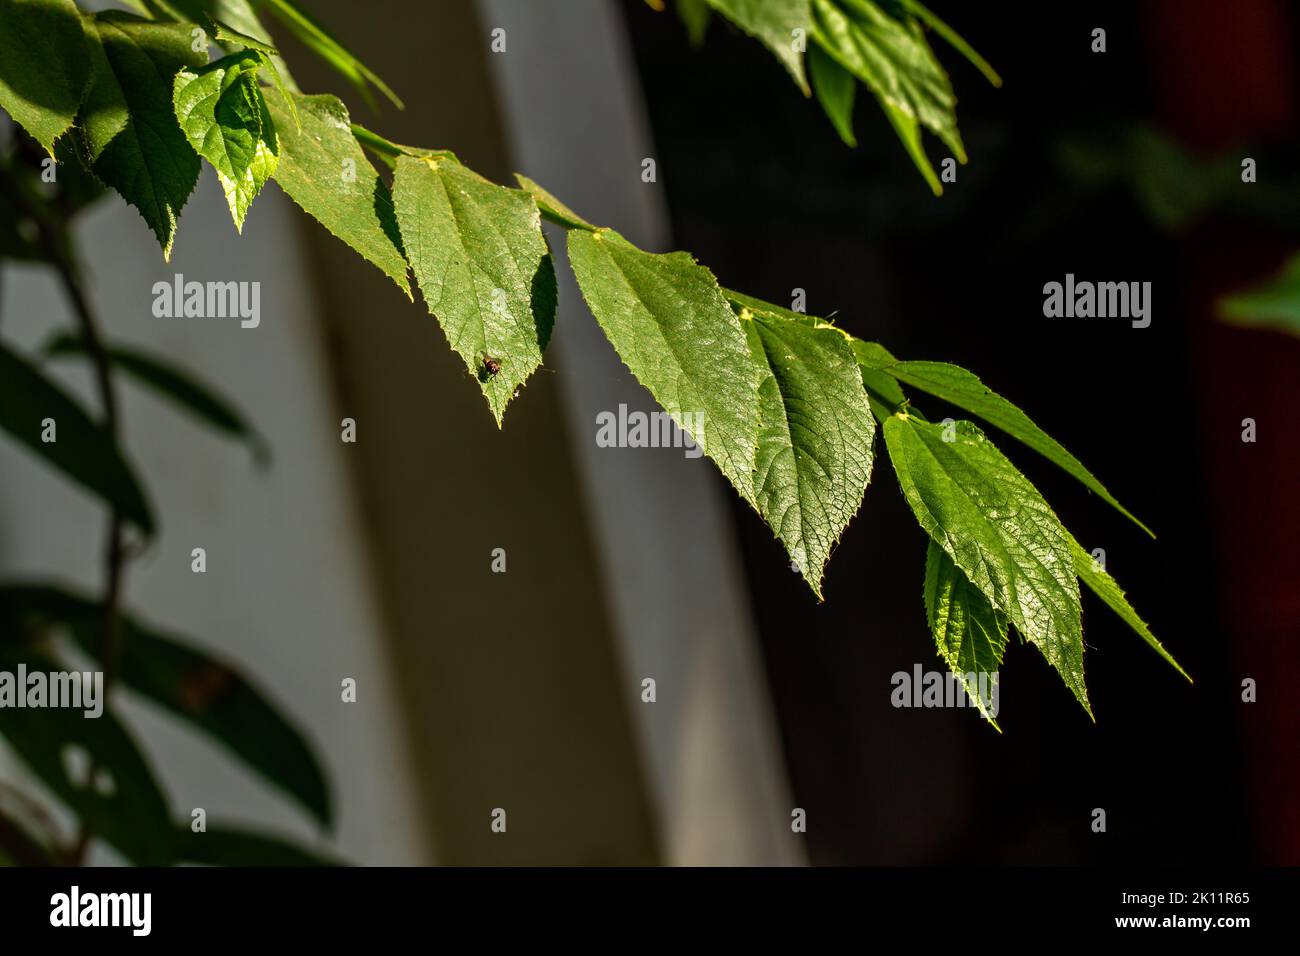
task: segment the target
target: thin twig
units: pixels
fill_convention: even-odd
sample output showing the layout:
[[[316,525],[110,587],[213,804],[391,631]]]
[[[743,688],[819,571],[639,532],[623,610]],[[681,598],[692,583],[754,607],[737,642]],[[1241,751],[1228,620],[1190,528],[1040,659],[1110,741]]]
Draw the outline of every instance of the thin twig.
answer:
[[[101,605],[101,632],[99,657],[104,674],[105,695],[116,678],[121,651],[120,600],[124,568],[125,551],[123,534],[124,524],[120,511],[112,506],[109,522],[105,554],[106,580]],[[108,358],[98,335],[94,316],[86,299],[72,263],[67,258],[60,258],[56,264],[63,286],[76,314],[86,348],[91,357],[104,415],[105,428],[115,443],[118,437],[117,411]],[[92,833],[83,819],[74,853],[74,859],[79,863],[83,862]],[[97,768],[93,756],[88,779],[92,785]]]
[[[118,418],[109,360],[98,334],[94,316],[86,300],[74,268],[66,259],[60,259],[56,264],[63,287],[73,307],[87,351],[91,359],[101,403],[104,409],[104,427],[115,443],[118,439]],[[120,649],[119,602],[125,553],[123,537],[124,521],[119,511],[113,507],[110,517],[108,543],[105,555],[106,581],[101,617],[101,639],[100,658],[104,671],[104,682],[106,689],[116,676]]]

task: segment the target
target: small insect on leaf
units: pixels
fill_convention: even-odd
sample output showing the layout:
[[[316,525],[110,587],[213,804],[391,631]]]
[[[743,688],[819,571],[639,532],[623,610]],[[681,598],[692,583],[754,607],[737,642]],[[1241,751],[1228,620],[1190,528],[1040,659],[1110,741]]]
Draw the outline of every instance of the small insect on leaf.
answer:
[[[485,353],[482,353],[482,369],[480,375],[480,379],[484,381],[495,376],[500,372],[502,365],[500,361]]]

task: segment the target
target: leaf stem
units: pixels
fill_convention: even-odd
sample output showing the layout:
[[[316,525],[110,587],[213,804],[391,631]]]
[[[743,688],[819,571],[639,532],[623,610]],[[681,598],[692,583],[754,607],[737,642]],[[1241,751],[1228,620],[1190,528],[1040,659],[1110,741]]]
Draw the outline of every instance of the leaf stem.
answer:
[[[543,207],[539,203],[539,211],[543,219],[549,222],[562,227],[567,230],[580,229],[584,231],[596,231],[595,229],[578,225],[570,219],[556,212]]]
[[[909,10],[929,26],[943,39],[971,63],[996,88],[1000,88],[1003,81],[997,71],[954,30],[950,26],[917,0],[907,0],[906,5]]]
[[[375,152],[395,158],[408,154],[396,144],[358,124],[352,123],[351,129],[354,136],[361,145]]]
[[[124,520],[119,510],[113,506],[110,513],[106,546],[104,554],[105,584],[101,605],[101,631],[99,657],[104,673],[104,693],[108,693],[117,675],[121,653],[120,598],[125,567]],[[109,361],[97,331],[96,322],[78,278],[69,261],[60,259],[56,264],[65,292],[73,306],[87,351],[90,355],[104,415],[105,427],[115,444],[119,435],[117,409]],[[75,853],[77,863],[83,862],[92,833],[83,819]],[[93,785],[96,764],[92,756],[88,785]]]

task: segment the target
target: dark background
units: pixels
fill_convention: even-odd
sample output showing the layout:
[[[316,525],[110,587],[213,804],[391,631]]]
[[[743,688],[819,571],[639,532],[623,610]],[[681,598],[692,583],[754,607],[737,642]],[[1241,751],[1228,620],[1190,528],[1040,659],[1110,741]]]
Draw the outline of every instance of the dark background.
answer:
[[[827,571],[825,604],[818,606],[766,528],[731,494],[797,805],[808,810],[808,849],[815,864],[1027,863],[1031,864],[1299,862],[1296,708],[1285,675],[1297,670],[1295,453],[1291,444],[1300,343],[1279,333],[1227,328],[1212,317],[1215,296],[1267,275],[1300,240],[1228,208],[1172,231],[1156,223],[1121,182],[1104,188],[1072,177],[1056,158],[1062,141],[1082,133],[1120,150],[1122,131],[1139,122],[1167,131],[1199,155],[1260,156],[1262,182],[1293,156],[1294,33],[1285,5],[1270,2],[1105,4],[976,5],[934,2],[934,7],[1000,70],[1005,87],[995,90],[951,49],[934,41],[958,94],[960,126],[970,159],[940,200],[932,197],[871,97],[859,88],[856,151],[842,145],[815,101],[805,99],[765,49],[715,19],[702,49],[692,51],[676,18],[625,0],[677,246],[690,250],[727,285],[787,305],[794,287],[807,290],[807,308],[905,358],[950,360],[973,370],[1070,449],[1159,536],[1153,541],[1063,473],[1008,437],[992,434],[1087,548],[1104,547],[1110,569],[1158,636],[1196,681],[1190,686],[1090,594],[1084,598],[1087,679],[1097,721],[1091,723],[1038,652],[1013,640],[1002,670],[1001,736],[970,711],[893,709],[891,673],[941,667],[925,624],[922,597],[925,540],[901,496],[879,440],[872,484]],[[1070,272],[1079,279],[1152,282],[1153,324],[1143,330],[1121,320],[1044,319],[1042,286]],[[1259,682],[1259,703],[1240,701],[1244,677]],[[1258,443],[1241,442],[1241,418],[1257,420]],[[962,414],[930,399],[919,402],[931,417]],[[1107,52],[1091,53],[1091,30],[1107,29]],[[1092,833],[1092,810],[1106,810],[1107,833]],[[1181,168],[1160,177],[1179,195]],[[926,136],[937,169],[945,148]]]

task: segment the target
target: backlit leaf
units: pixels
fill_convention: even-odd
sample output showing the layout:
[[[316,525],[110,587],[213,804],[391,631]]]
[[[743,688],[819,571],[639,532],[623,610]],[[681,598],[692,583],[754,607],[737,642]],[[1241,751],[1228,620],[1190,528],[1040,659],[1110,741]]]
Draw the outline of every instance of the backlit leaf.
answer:
[[[961,680],[969,700],[993,726],[997,729],[995,706],[998,701],[996,684],[1008,639],[1008,628],[1005,615],[995,610],[939,545],[931,539],[928,544],[924,596],[927,619],[939,653],[954,675]]]
[[[568,228],[578,228],[591,231],[597,228],[572,210],[565,204],[534,181],[523,175],[514,174],[522,190],[532,196],[544,216]]]
[[[278,159],[278,145],[275,129],[257,80],[262,61],[260,54],[252,50],[230,55],[195,71],[183,70],[175,76],[173,101],[177,120],[194,150],[211,163],[219,178],[236,227],[240,231],[252,201],[275,171]]]
[[[902,413],[887,418],[884,427],[887,448],[901,487],[921,526],[996,609],[1003,612],[1024,638],[1037,646],[1091,717],[1084,680],[1080,601],[1070,537],[1039,493],[972,423],[958,421],[947,426],[925,423]]]
[[[653,254],[642,251],[613,230],[586,231],[574,229],[568,235],[569,258],[584,299],[622,360],[657,401],[717,464],[744,499],[754,504],[753,472],[759,420],[757,375],[744,332],[711,272],[686,253]]]
[[[1021,441],[1070,474],[1149,534],[1150,530],[1117,501],[1091,472],[1075,457],[1034,423],[1017,407],[990,389],[974,374],[958,366],[940,362],[909,361],[896,363],[883,368],[886,372],[903,383],[947,401],[986,421]]]
[[[759,376],[760,425],[754,472],[754,493],[759,511],[781,541],[813,591],[820,599],[822,573],[834,546],[860,506],[871,474],[875,427],[849,340],[839,330],[807,317],[792,319],[774,313],[744,308],[740,316]]]
[[[207,62],[206,48],[195,52],[189,25],[146,21],[125,13],[111,12],[98,15],[91,22],[100,42],[92,45],[92,80],[80,118],[85,150],[93,172],[139,211],[160,242],[166,259],[170,254],[179,215],[197,181],[201,163],[176,122],[172,106],[173,78],[183,68],[196,69]]]
[[[814,38],[833,59],[864,83],[877,96],[895,129],[924,174],[929,165],[921,148],[917,123],[937,134],[961,163],[967,160],[955,117],[956,99],[947,76],[926,41],[918,23],[908,17],[895,18],[869,0],[814,0],[816,27]]]
[[[856,97],[857,81],[853,75],[823,50],[820,45],[814,44],[808,53],[808,64],[812,87],[820,104],[840,137],[848,146],[853,147],[857,145],[853,129],[853,111]]]
[[[812,16],[809,0],[708,0],[709,5],[767,47],[785,67],[806,95],[808,86],[803,67],[803,50],[811,32]]]
[[[907,10],[915,15],[979,70],[994,87],[1002,86],[1002,79],[989,63],[963,38],[945,22],[917,0],[904,0]]]
[[[87,87],[91,51],[79,11],[72,0],[4,0],[0,5],[0,106],[54,157],[54,142],[72,126]]]
[[[450,343],[480,385],[498,425],[512,396],[539,366],[553,326],[556,304],[556,280],[549,250],[541,231],[541,216],[533,199],[520,191],[492,184],[453,160],[398,157],[392,190],[402,239],[427,308],[438,319]]]
[[[270,34],[257,15],[252,0],[129,0],[131,5],[157,19],[197,24],[206,30],[208,37],[226,52],[237,52],[242,49],[258,50],[268,54],[279,83],[294,93],[299,91],[286,64],[278,54]]]
[[[301,122],[298,126],[279,94],[266,100],[276,129],[280,152],[274,179],[295,202],[333,234],[390,277],[409,298],[411,294],[407,279],[407,266],[399,240],[391,195],[353,135],[346,107],[335,97],[326,95],[310,96],[291,93]]]
[[[851,342],[873,413],[882,422],[902,406],[907,399],[897,381],[882,369],[896,363],[896,359],[880,343],[868,342],[854,338]]]
[[[350,82],[373,107],[370,86],[378,90],[399,109],[403,108],[403,103],[384,81],[353,54],[328,30],[292,0],[261,0],[262,4],[303,43]]]
[[[1158,640],[1128,601],[1123,591],[1118,584],[1082,546],[1072,539],[1071,543],[1075,561],[1075,567],[1079,580],[1092,591],[1158,654],[1190,681],[1190,677]]]

